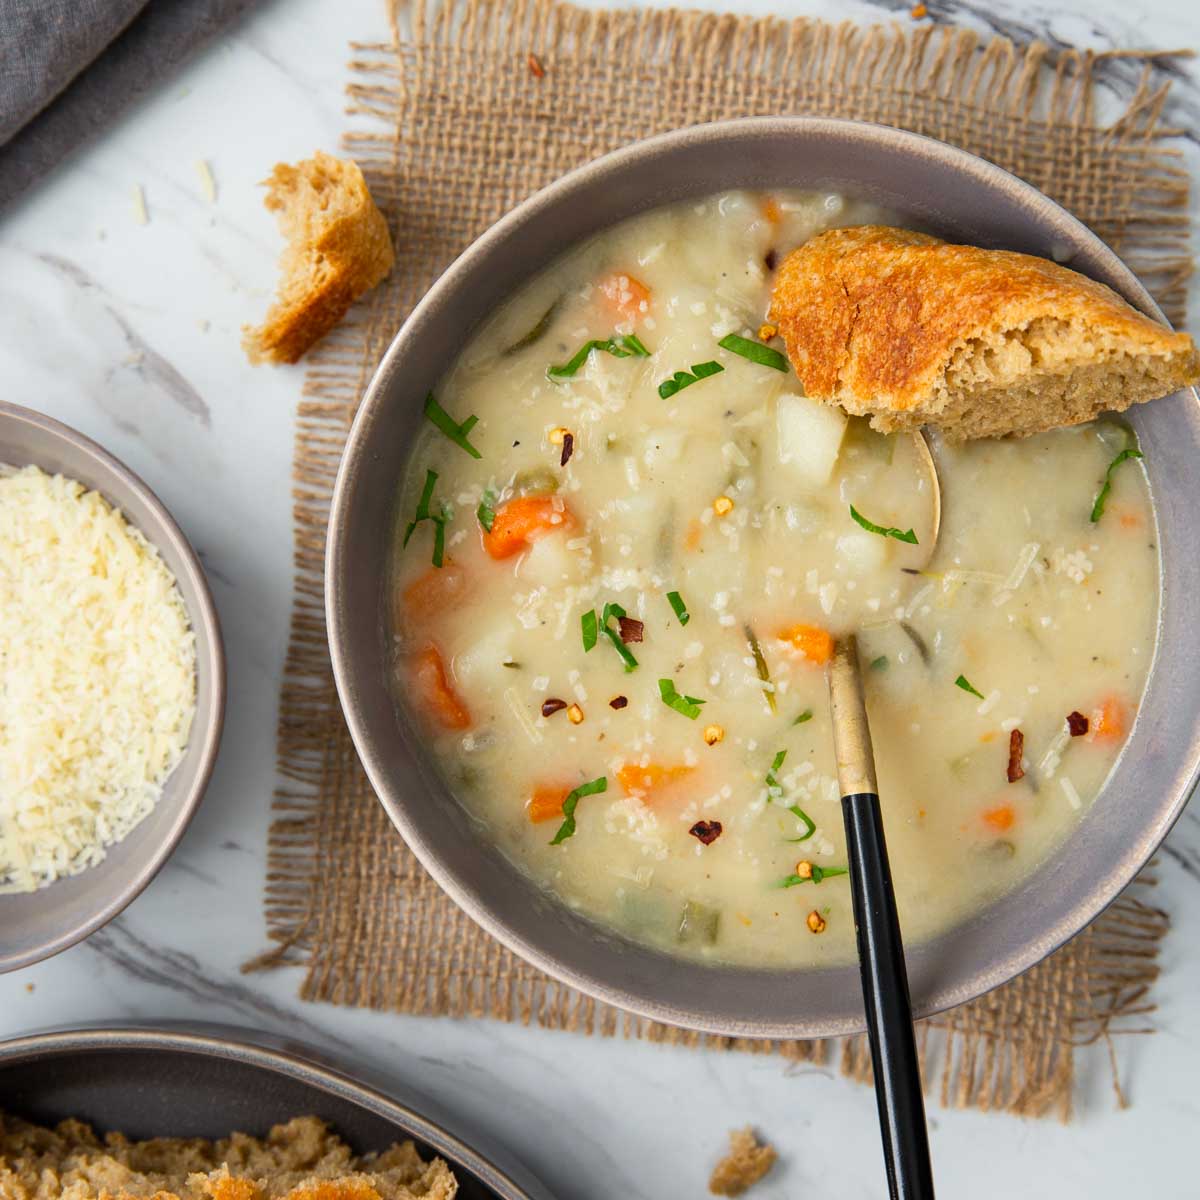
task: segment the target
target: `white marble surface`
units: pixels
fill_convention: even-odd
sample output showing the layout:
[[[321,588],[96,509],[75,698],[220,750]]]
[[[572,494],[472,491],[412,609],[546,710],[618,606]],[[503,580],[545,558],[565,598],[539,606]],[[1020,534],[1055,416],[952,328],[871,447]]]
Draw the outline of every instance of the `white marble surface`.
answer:
[[[415,1020],[298,1002],[296,971],[242,977],[238,965],[265,945],[260,898],[273,771],[276,706],[291,594],[290,461],[301,370],[251,370],[237,347],[238,326],[260,315],[273,285],[278,239],[253,184],[275,160],[336,147],[343,127],[346,42],[386,34],[382,0],[274,0],[0,221],[0,395],[63,419],[104,443],[149,481],[191,535],[209,570],[228,644],[231,689],[225,741],[212,787],[181,847],[143,896],[107,929],[53,960],[0,979],[0,1037],[52,1024],[155,1018],[218,1020],[283,1032],[370,1057],[401,1079],[416,1078],[466,1125],[504,1141],[564,1198],[700,1196],[708,1163],[731,1125],[754,1122],[778,1145],[784,1164],[756,1194],[770,1200],[816,1189],[850,1199],[884,1194],[872,1095],[824,1070],[790,1067],[773,1058],[690,1052],[472,1022]],[[1164,952],[1157,1036],[1126,1040],[1120,1049],[1131,1110],[1115,1111],[1103,1062],[1091,1057],[1077,1120],[1069,1127],[969,1112],[931,1111],[936,1172],[943,1196],[1193,1196],[1200,1059],[1200,960],[1190,951],[1200,930],[1200,820],[1188,813],[1168,841],[1160,893],[1175,922]],[[1014,34],[1094,46],[1200,46],[1200,7],[1191,0],[1088,0],[977,4],[930,3],[940,17]],[[1200,85],[1195,66],[1183,65],[1171,111],[1193,174],[1200,168]],[[909,4],[754,0],[750,8],[878,18]],[[209,160],[220,188],[215,206],[205,199],[194,163]],[[133,185],[144,185],[150,224],[134,223]],[[1118,92],[1128,92],[1130,71],[1119,64],[1111,73]]]

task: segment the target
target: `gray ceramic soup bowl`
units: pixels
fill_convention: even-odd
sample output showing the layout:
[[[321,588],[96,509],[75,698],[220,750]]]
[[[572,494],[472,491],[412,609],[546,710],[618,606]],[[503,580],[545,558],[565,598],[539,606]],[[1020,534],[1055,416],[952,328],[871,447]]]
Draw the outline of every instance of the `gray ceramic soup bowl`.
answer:
[[[707,965],[672,958],[604,930],[546,895],[498,852],[432,770],[403,706],[398,713],[385,677],[384,616],[388,530],[393,530],[399,471],[422,417],[422,405],[471,330],[514,290],[568,248],[636,212],[734,187],[833,189],[869,198],[949,239],[1055,257],[1114,287],[1139,308],[1160,316],[1150,296],[1115,254],[1067,212],[1028,185],[985,161],[930,139],[878,126],[827,119],[762,118],[691,128],[639,143],[580,168],[523,203],[475,242],[436,283],[395,337],[366,393],[342,461],[332,509],[326,573],[326,603],[333,664],[349,726],[370,779],[393,822],[433,877],[484,928],[536,967],[596,997],[661,1021],[732,1035],[809,1037],[850,1033],[864,1026],[856,966],[790,971]],[[1148,860],[1184,807],[1200,766],[1200,655],[1193,632],[1200,582],[1190,479],[1200,455],[1200,402],[1189,392],[1134,412],[1155,501],[1163,566],[1160,647],[1134,731],[1110,781],[1085,818],[1048,862],[1012,893],[936,940],[908,947],[913,1008],[923,1016],[966,1001],[1030,968],[1098,915]]]
[[[163,794],[151,812],[95,866],[30,893],[0,895],[0,973],[28,965],[68,948],[112,919],[138,895],[159,870],[179,840],[200,801],[215,762],[223,721],[225,690],[224,656],[218,619],[200,563],[182,531],[145,483],[97,444],[67,426],[22,407],[0,402],[0,462],[19,467],[33,463],[49,473],[62,473],[101,493],[153,544],[176,579],[196,638],[197,682],[196,710],[187,749],[163,788]]]

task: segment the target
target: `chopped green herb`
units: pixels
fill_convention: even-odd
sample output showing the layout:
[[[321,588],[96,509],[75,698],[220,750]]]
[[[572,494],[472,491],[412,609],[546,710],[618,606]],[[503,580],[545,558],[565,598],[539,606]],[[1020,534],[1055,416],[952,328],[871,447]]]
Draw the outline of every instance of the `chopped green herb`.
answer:
[[[572,837],[576,831],[575,813],[579,800],[586,796],[602,793],[607,790],[607,778],[602,776],[572,790],[565,799],[563,805],[564,820],[550,844],[557,845]]]
[[[917,536],[912,528],[902,532],[898,527],[883,527],[875,524],[863,516],[854,506],[850,504],[850,514],[853,520],[867,531],[885,537],[890,537],[903,542],[914,545],[918,544]]]
[[[960,674],[955,681],[955,686],[977,697],[982,700],[985,699],[982,693],[975,688],[966,678],[964,675]]]
[[[754,659],[757,676],[763,684],[763,694],[769,709],[774,714],[777,710],[777,705],[775,693],[767,663],[760,645],[750,625],[744,625],[744,632]]]
[[[887,669],[889,665],[889,661],[886,655],[881,655],[871,661],[869,665],[872,670],[883,671]]]
[[[757,341],[731,333],[717,342],[720,347],[758,364],[784,372],[788,370],[787,358],[782,353]]]
[[[522,665],[519,661],[507,660],[501,663],[502,667],[510,669],[520,669]]]
[[[447,437],[475,459],[482,459],[482,454],[469,441],[467,436],[480,419],[473,414],[459,425],[438,403],[432,393],[428,393],[424,411],[426,417]]]
[[[581,616],[581,632],[584,651],[589,652],[598,642],[598,621],[594,610],[587,610]]]
[[[445,528],[446,522],[445,517],[434,520],[435,529],[432,556],[432,565],[437,568],[442,568],[444,563]]]
[[[808,883],[819,884],[825,879],[849,874],[848,867],[821,867],[813,864],[811,876],[803,876],[796,874],[788,875],[775,884],[775,888],[784,889]]]
[[[690,619],[690,615],[682,598],[678,591],[672,591],[667,594],[667,599],[681,626],[686,626]]]
[[[616,335],[605,340],[591,340],[584,344],[566,364],[548,366],[547,375],[552,381],[573,377],[584,364],[593,350],[605,352],[617,358],[625,358],[633,356],[648,357],[649,351],[635,334]]]
[[[782,789],[777,780],[775,773],[779,770],[786,758],[787,750],[785,749],[777,752],[766,775],[765,780],[769,793],[772,799],[782,794]]]
[[[495,492],[490,488],[485,490],[476,513],[479,523],[485,531],[490,533],[493,527],[495,516],[494,506],[498,498]]]
[[[510,356],[534,344],[542,338],[548,330],[562,302],[561,296],[552,303],[529,331],[516,341],[501,351],[502,356]]]
[[[582,638],[585,652],[589,651],[597,644],[600,633],[606,635],[622,659],[627,673],[635,669],[639,663],[622,639],[620,633],[619,620],[627,616],[626,611],[619,603],[606,603],[598,620],[594,610],[589,610],[582,614],[581,623]],[[615,627],[611,624],[615,618],[619,624]]]
[[[658,387],[658,393],[661,399],[669,399],[683,389],[715,374],[723,372],[724,367],[716,361],[709,361],[692,365],[691,373],[683,370],[676,371],[672,377],[660,383]]]
[[[622,659],[624,663],[626,673],[633,671],[638,665],[637,660],[621,638],[619,628],[619,619],[627,616],[626,612],[622,606],[616,603],[607,603],[604,607],[600,620],[600,631],[607,636]],[[614,618],[618,620],[618,627],[614,629],[611,623]]]
[[[813,711],[811,708],[805,710],[798,715],[792,723],[793,726],[797,726],[805,723],[809,721],[813,718]]]
[[[806,812],[797,805],[790,805],[788,811],[804,824],[805,830],[799,837],[784,839],[791,844],[805,841],[812,837],[816,830],[816,824]]]
[[[909,637],[925,665],[929,665],[932,657],[928,645],[923,637],[906,621],[900,621],[899,628]]]
[[[666,705],[683,715],[694,720],[698,718],[705,701],[691,696],[682,695],[678,693],[672,680],[668,678],[658,679],[658,684],[661,698]]]
[[[1094,501],[1090,516],[1090,521],[1095,524],[1101,519],[1112,487],[1112,478],[1115,471],[1122,463],[1130,459],[1142,459],[1144,456],[1138,444],[1136,436],[1132,429],[1128,429],[1128,436],[1132,444],[1128,445],[1120,451],[1108,466],[1103,483]]]
[[[407,526],[402,545],[406,547],[419,524],[427,520],[434,522],[435,528],[432,562],[435,567],[442,568],[444,561],[445,524],[449,517],[449,510],[444,508],[439,515],[431,514],[430,507],[438,475],[431,469],[427,469],[426,480],[412,521]]]
[[[774,800],[783,794],[783,786],[778,782],[777,773],[786,759],[787,749],[777,751],[765,778],[769,799]],[[787,810],[804,824],[805,830],[800,837],[785,839],[789,842],[803,842],[812,837],[816,830],[816,823],[797,805],[790,805]]]

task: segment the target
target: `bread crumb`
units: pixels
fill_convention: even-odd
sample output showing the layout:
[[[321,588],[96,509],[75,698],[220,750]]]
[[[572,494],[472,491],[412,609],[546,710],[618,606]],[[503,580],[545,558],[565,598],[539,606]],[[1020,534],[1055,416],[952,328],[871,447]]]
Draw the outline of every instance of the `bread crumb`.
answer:
[[[765,1142],[760,1143],[751,1127],[730,1132],[730,1152],[716,1164],[709,1181],[709,1189],[712,1194],[726,1196],[739,1196],[764,1177],[775,1163],[777,1155],[773,1147]]]

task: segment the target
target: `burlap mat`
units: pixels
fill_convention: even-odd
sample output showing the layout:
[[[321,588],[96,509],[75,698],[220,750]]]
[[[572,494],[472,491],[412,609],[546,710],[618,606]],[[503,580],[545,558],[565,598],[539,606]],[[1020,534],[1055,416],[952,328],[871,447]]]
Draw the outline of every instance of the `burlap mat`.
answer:
[[[1063,203],[1123,254],[1178,322],[1188,273],[1187,177],[1163,139],[1164,86],[1157,87],[1152,60],[1129,54],[1105,65],[1088,55],[993,40],[981,47],[973,33],[929,26],[861,27],[658,11],[594,13],[543,0],[512,3],[420,1],[397,15],[393,44],[353,46],[349,146],[393,228],[399,260],[393,276],[311,357],[295,448],[296,597],[279,726],[279,787],[271,835],[265,915],[276,949],[250,966],[298,964],[305,968],[302,997],[413,1014],[488,1017],[693,1045],[734,1043],[648,1023],[599,1005],[541,975],[485,935],[434,885],[390,826],[362,771],[340,714],[328,663],[322,601],[322,560],[328,501],[342,447],[362,390],[395,330],[436,276],[481,231],[522,198],[577,164],[637,138],[691,123],[754,114],[810,113],[855,117],[902,126],[966,147],[1012,170]],[[1110,1041],[1116,1029],[1142,1029],[1166,918],[1137,889],[1052,958],[1004,988],[921,1027],[926,1078],[943,1103],[1068,1116],[1077,1046]],[[1142,81],[1116,123],[1098,126],[1093,111],[1093,78],[1100,69],[1135,71]],[[820,1043],[747,1043],[738,1047],[814,1060],[830,1052]],[[864,1041],[852,1038],[842,1049],[842,1067],[857,1078],[870,1074]]]

